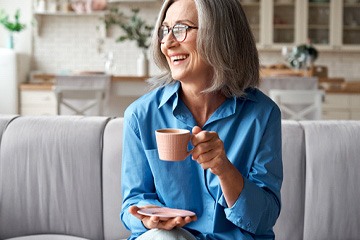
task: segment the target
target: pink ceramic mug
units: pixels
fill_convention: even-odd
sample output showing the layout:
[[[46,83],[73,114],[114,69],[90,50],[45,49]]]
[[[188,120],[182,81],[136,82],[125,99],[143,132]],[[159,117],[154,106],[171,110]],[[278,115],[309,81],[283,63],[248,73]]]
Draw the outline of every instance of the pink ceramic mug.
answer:
[[[191,152],[190,150],[188,153],[187,147],[190,140],[191,135],[189,130],[183,129],[173,129],[170,128],[166,129],[160,129],[155,131],[157,146],[160,160],[171,161],[181,161],[185,159]]]

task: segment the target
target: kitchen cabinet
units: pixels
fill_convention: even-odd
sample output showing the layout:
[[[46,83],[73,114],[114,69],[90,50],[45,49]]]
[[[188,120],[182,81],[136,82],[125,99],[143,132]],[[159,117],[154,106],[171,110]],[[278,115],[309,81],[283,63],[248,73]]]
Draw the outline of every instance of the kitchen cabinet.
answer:
[[[261,20],[264,25],[262,35],[264,38],[260,47],[267,49],[279,49],[285,45],[295,45],[300,42],[299,37],[299,31],[302,25],[301,18],[301,4],[304,0],[263,0],[262,3],[264,6],[262,9],[262,15],[265,17]]]
[[[360,50],[360,2],[352,0],[345,0],[341,5],[342,11],[339,12],[339,14],[342,14],[339,19],[341,30],[339,35],[339,39],[336,40],[342,43],[342,49],[355,49]]]
[[[20,100],[21,104],[20,113],[22,115],[57,115],[57,103],[55,95],[53,91],[49,89],[33,89],[24,87],[26,88],[21,88],[20,93]]]
[[[352,120],[360,120],[360,94],[333,93],[326,93],[324,101],[322,106],[323,110],[323,119],[327,120],[329,119]]]
[[[316,47],[322,49],[330,48],[331,45],[334,44],[332,40],[331,35],[334,29],[333,21],[330,21],[334,18],[335,8],[335,0],[323,1],[309,0],[307,1],[303,1],[304,5],[304,13],[306,25],[303,26],[303,30],[305,34],[301,35],[305,37],[299,39],[303,42],[307,42],[307,39],[310,39],[313,44],[318,46]]]
[[[249,23],[255,39],[256,43],[259,44],[261,39],[260,40],[261,27],[261,23],[260,25],[261,19],[262,17],[260,13],[261,7],[260,8],[261,5],[259,1],[243,0],[241,0],[243,8],[245,13],[248,18]]]
[[[241,0],[242,5],[257,43],[259,50],[278,50],[285,45],[295,45],[301,43],[303,43],[301,39],[301,29],[304,24],[303,21],[304,16],[300,15],[305,11],[302,11],[304,5],[302,0]]]
[[[332,51],[348,50],[351,51],[360,51],[360,2],[356,0],[241,0],[242,5],[256,40],[259,50],[279,50],[284,46],[293,46],[306,43],[310,40],[319,50]]]

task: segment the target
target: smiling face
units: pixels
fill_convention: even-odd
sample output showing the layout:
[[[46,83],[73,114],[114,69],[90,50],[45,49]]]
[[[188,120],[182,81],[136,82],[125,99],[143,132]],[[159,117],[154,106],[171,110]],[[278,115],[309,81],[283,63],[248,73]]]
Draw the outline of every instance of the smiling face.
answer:
[[[173,79],[179,80],[184,83],[190,81],[194,82],[197,79],[201,78],[209,80],[209,76],[212,71],[210,66],[202,59],[197,50],[197,29],[188,29],[186,39],[182,42],[178,42],[170,32],[163,40],[161,46],[161,50],[166,58],[170,68]],[[198,16],[195,4],[193,0],[177,0],[168,9],[166,13],[165,18],[162,25],[172,27],[177,23],[181,23],[193,27],[198,27]]]

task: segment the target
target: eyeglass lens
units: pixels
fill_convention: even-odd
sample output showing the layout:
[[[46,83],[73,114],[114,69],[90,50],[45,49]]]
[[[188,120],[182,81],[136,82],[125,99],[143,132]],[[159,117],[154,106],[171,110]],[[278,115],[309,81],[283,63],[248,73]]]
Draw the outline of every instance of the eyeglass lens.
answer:
[[[162,40],[171,32],[177,41],[180,42],[184,41],[186,37],[187,27],[186,25],[178,24],[175,25],[175,26],[171,28],[167,26],[162,26],[160,27],[158,36],[160,41],[164,41]]]

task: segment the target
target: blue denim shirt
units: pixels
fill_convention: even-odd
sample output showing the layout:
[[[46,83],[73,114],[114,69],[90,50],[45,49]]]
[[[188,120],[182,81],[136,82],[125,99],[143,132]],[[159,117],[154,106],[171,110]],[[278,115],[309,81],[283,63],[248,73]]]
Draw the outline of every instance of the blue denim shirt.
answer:
[[[190,223],[183,227],[200,239],[274,239],[274,234],[272,229],[280,212],[280,190],[283,177],[281,151],[281,120],[279,108],[265,95],[257,89],[249,89],[243,98],[229,98],[215,111],[202,128],[204,130],[217,132],[224,144],[227,157],[240,172],[244,178],[244,187],[234,206],[228,207],[221,189],[218,177],[207,170],[202,169],[200,165],[189,156],[186,160],[178,162],[159,161],[155,137],[155,130],[162,128],[181,128],[191,130],[197,124],[191,113],[179,97],[178,91],[182,84],[178,82],[154,90],[138,99],[125,110],[123,140],[122,187],[123,204],[121,214],[121,219],[126,227],[133,233],[129,239],[134,239],[147,230],[140,220],[131,215],[127,209],[132,205],[156,205],[189,210],[196,213],[198,220]]]

